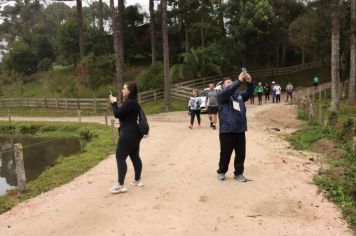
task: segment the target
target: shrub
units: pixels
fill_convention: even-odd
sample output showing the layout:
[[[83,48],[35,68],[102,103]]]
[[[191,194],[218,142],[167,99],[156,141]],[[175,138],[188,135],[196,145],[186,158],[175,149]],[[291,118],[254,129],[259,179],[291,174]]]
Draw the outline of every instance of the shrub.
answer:
[[[44,58],[46,59],[41,60],[37,66],[38,71],[47,71],[52,68],[52,61],[48,58]]]
[[[137,79],[138,87],[139,91],[146,91],[148,90],[162,88],[164,84],[163,80],[164,76],[163,65],[158,63],[154,65],[147,69],[143,71],[138,75],[136,81]]]

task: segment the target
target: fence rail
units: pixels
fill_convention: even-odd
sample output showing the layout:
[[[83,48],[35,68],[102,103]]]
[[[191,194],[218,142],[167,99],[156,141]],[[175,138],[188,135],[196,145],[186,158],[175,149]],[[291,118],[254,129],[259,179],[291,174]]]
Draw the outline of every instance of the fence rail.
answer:
[[[71,110],[91,110],[95,111],[102,110],[106,110],[110,108],[110,104],[107,98],[86,98],[82,99],[76,98],[10,98],[6,99],[0,99],[0,108],[21,107],[52,108]],[[233,78],[238,76],[238,74],[227,74],[202,78],[177,83],[172,86],[171,93],[172,98],[183,100],[187,99],[191,94],[192,89],[195,88],[202,89],[207,87],[211,83],[215,84],[222,80],[223,78],[228,76]],[[317,68],[321,66],[321,62],[314,62],[316,63],[311,63],[287,67],[262,70],[249,71],[253,78],[260,77],[265,77],[269,76],[290,74],[309,69]],[[138,94],[138,99],[140,103],[143,103],[164,98],[164,89],[157,89],[144,92]]]

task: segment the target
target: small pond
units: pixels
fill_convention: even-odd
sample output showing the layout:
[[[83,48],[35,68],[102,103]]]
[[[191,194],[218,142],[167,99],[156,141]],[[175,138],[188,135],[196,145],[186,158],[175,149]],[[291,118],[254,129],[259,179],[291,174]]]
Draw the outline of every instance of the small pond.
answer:
[[[24,136],[26,137],[18,137],[0,136],[0,195],[5,194],[7,190],[15,188],[17,185],[17,180],[13,148],[13,144],[20,143],[24,146],[24,163],[26,175],[26,180],[29,181],[36,179],[45,169],[54,165],[57,158],[63,155],[63,157],[78,153],[82,151],[84,146],[84,142],[78,138],[41,138]]]

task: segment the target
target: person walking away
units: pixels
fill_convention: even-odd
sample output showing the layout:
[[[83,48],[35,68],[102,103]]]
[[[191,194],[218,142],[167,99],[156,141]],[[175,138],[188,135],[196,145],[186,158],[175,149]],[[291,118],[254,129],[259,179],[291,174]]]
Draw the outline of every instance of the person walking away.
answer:
[[[235,151],[234,168],[234,178],[239,181],[244,182],[248,181],[244,175],[244,164],[246,152],[246,142],[245,133],[247,130],[247,123],[245,102],[248,100],[253,92],[253,86],[251,77],[247,74],[245,78],[242,72],[234,83],[229,77],[223,79],[222,91],[218,92],[219,114],[219,119],[220,125],[219,129],[220,151],[219,167],[217,171],[219,180],[224,180],[229,164],[233,150]],[[237,92],[237,89],[244,80],[247,85],[247,89],[242,92]]]
[[[280,99],[282,90],[280,85],[276,83],[274,87],[276,100],[276,103],[280,103]]]
[[[206,102],[208,114],[210,122],[210,126],[214,131],[216,128],[217,117],[218,107],[219,105],[217,99],[217,92],[215,89],[215,88],[214,84],[209,84],[209,90],[206,95]]]
[[[272,81],[272,87],[271,85],[272,90],[271,88],[272,92],[272,103],[275,103],[276,101],[276,94],[275,85],[276,85],[275,81]]]
[[[260,106],[262,104],[262,100],[263,92],[264,89],[261,82],[260,83],[259,81],[258,86],[255,87],[254,93],[256,93],[258,98],[258,102]]]
[[[264,87],[262,88],[264,88],[265,102],[265,103],[270,100],[270,92],[271,90],[269,85],[268,82],[266,82]]]
[[[194,89],[192,92],[192,97],[190,97],[189,104],[189,110],[191,117],[190,123],[188,127],[192,130],[193,126],[195,117],[196,115],[198,123],[198,128],[201,128],[201,120],[200,115],[201,111],[201,107],[200,107],[202,102],[200,97],[197,97],[197,90]]]
[[[253,91],[250,95],[250,104],[254,104],[254,97],[255,99],[254,89]],[[255,87],[254,82],[253,84],[252,82],[253,90]]]
[[[313,78],[313,82],[315,90],[317,90],[318,86],[320,82],[319,78],[320,77],[316,76]]]
[[[116,152],[116,157],[118,173],[118,182],[110,189],[111,193],[123,193],[127,191],[127,189],[124,185],[125,178],[127,171],[126,159],[129,155],[133,165],[135,174],[134,180],[130,184],[140,187],[144,186],[144,185],[141,179],[142,163],[139,153],[142,136],[138,128],[137,119],[141,108],[137,101],[137,86],[135,82],[126,82],[123,87],[122,91],[123,97],[123,102],[120,107],[117,105],[117,97],[109,96],[112,106],[114,116],[119,119],[120,123],[119,133],[119,137]]]
[[[287,97],[287,103],[289,99],[289,96],[291,101],[293,100],[293,94],[294,88],[292,84],[290,83],[292,82],[288,82],[287,87],[286,85]]]

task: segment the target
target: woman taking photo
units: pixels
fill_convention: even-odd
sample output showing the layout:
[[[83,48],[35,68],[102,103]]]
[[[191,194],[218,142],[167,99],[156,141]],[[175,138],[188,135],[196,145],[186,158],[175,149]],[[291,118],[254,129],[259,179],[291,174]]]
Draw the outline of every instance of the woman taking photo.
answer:
[[[116,151],[116,157],[118,172],[118,182],[112,187],[111,192],[114,193],[122,193],[128,191],[124,185],[124,182],[127,170],[126,160],[129,155],[135,171],[135,179],[131,184],[135,186],[141,187],[144,185],[141,179],[142,164],[139,153],[140,143],[142,138],[137,123],[137,119],[141,108],[137,101],[137,86],[135,82],[126,82],[123,87],[122,91],[123,97],[123,102],[121,106],[118,106],[116,97],[109,96],[112,105],[114,117],[119,119],[120,123],[119,134],[119,138]]]

